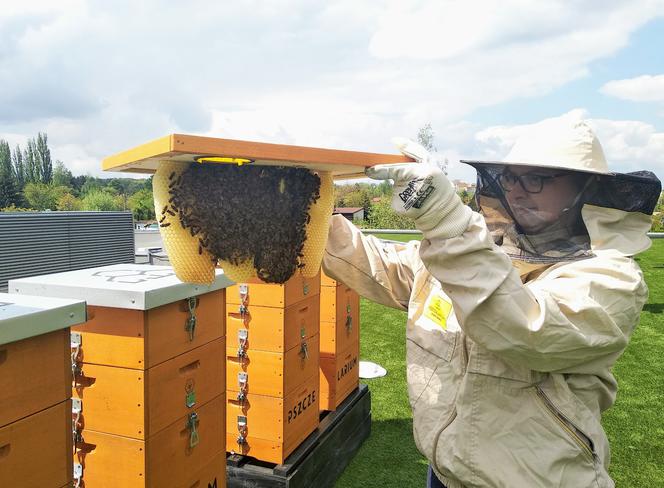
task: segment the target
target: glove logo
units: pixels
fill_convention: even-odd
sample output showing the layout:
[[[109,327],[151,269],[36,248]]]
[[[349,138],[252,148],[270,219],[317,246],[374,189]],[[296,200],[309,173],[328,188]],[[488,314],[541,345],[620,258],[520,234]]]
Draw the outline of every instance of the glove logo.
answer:
[[[405,211],[411,208],[419,209],[435,189],[431,184],[433,177],[428,175],[428,177],[411,180],[403,191],[399,193],[399,196],[404,203],[403,207]]]

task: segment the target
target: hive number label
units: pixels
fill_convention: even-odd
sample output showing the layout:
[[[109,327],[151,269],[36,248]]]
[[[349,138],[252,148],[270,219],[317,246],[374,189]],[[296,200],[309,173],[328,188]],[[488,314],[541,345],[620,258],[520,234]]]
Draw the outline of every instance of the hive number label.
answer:
[[[315,404],[316,400],[316,390],[314,390],[299,400],[298,402],[291,407],[288,412],[287,421],[289,424],[304,413],[308,408]]]

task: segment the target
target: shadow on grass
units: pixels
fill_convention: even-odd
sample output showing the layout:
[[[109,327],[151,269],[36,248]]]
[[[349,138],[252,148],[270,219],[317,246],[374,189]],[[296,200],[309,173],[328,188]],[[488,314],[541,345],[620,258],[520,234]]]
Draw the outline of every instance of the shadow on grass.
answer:
[[[427,462],[414,445],[411,419],[390,419],[392,420],[373,421],[371,434],[336,483],[335,488],[377,487],[384,488],[426,487]]]
[[[664,303],[649,303],[645,305],[644,304],[643,311],[645,312],[656,313],[660,313],[664,312]]]

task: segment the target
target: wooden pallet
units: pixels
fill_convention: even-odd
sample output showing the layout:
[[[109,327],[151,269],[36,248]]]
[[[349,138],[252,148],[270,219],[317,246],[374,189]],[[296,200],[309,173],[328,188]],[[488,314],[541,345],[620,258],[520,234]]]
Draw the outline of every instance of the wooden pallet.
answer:
[[[324,413],[318,429],[313,433],[281,465],[273,465],[254,460],[248,457],[232,455],[227,458],[227,488],[252,488],[258,486],[268,488],[327,488],[332,486],[359,449],[364,440],[369,436],[371,428],[371,404],[370,393],[366,385],[362,385],[348,396],[336,411]]]

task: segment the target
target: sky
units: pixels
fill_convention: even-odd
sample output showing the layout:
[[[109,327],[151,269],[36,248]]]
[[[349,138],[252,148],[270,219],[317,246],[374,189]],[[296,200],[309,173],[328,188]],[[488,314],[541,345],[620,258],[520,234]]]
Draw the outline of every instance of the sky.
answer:
[[[397,152],[391,141],[396,136],[415,138],[420,128],[430,123],[438,155],[450,162],[449,175],[470,182],[475,173],[458,159],[503,159],[518,136],[532,126],[552,118],[587,119],[601,140],[611,170],[621,172],[648,169],[664,179],[664,0],[499,0],[397,0],[216,0],[212,1],[96,0],[0,0],[0,138],[22,146],[39,132],[47,132],[53,160],[60,159],[75,175],[120,176],[100,171],[102,158],[173,132],[245,140],[379,152]]]

